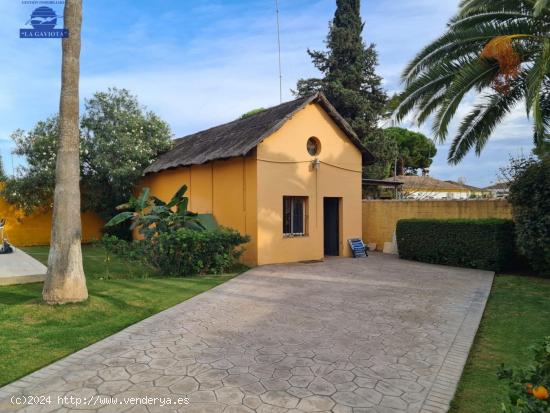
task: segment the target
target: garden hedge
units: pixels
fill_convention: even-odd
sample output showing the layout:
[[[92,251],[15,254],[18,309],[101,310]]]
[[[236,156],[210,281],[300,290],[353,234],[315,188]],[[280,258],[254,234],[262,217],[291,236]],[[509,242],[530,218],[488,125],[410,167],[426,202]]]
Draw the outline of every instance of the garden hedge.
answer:
[[[161,233],[158,237],[128,242],[109,235],[103,236],[102,243],[108,252],[133,260],[140,261],[159,270],[162,275],[171,276],[185,276],[201,274],[214,274],[223,273],[232,269],[245,249],[241,245],[246,243],[251,239],[247,236],[243,235],[234,230],[222,227],[201,231],[187,228],[181,228]]]
[[[430,263],[473,268],[496,271],[501,271],[508,266],[515,253],[514,240],[514,223],[510,220],[497,219],[467,220],[458,219],[448,220],[424,219],[408,219],[398,221],[396,233],[399,254],[401,258]]]
[[[162,233],[152,241],[146,241],[148,250],[147,255],[151,264],[159,269],[163,275],[181,276],[212,273],[223,273],[231,269],[243,251],[239,246],[248,242],[251,238],[242,235],[236,231],[231,229],[221,227],[214,230],[199,231],[186,228],[179,229]]]

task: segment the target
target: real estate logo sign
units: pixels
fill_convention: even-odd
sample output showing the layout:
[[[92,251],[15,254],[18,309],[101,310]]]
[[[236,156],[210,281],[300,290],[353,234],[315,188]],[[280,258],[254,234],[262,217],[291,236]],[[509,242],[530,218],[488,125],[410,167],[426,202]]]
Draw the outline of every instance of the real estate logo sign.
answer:
[[[62,21],[63,16],[58,14],[51,6],[63,4],[63,1],[52,1],[44,0],[42,1],[22,1],[23,4],[39,5],[39,7],[35,7],[30,14],[30,17],[25,24],[28,28],[24,28],[20,29],[20,38],[67,38],[69,34],[68,30],[63,28],[56,28]]]

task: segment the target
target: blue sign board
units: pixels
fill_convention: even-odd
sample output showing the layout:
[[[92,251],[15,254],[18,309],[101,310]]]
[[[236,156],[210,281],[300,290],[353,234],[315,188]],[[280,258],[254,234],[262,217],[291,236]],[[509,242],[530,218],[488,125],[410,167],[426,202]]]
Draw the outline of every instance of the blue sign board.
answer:
[[[49,7],[41,6],[42,7],[35,8],[26,24],[32,26],[32,28],[24,29],[20,29],[20,38],[65,38],[69,36],[68,30],[63,28],[57,29],[55,28],[59,20],[62,16],[57,15],[55,11]]]

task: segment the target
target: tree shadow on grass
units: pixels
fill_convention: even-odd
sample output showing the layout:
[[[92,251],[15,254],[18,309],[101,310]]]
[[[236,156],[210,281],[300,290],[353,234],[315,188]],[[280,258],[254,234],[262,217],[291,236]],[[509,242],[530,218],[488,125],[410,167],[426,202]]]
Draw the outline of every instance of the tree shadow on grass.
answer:
[[[7,305],[26,304],[34,301],[39,302],[41,298],[42,287],[42,283],[34,283],[30,284],[11,286],[6,286],[0,287],[0,305]]]

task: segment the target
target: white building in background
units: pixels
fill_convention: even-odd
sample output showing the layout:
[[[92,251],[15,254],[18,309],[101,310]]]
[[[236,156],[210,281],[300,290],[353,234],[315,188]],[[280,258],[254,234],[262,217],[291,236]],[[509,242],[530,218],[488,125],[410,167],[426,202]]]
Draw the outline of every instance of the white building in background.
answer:
[[[484,190],[489,192],[490,193],[490,197],[494,199],[504,199],[508,198],[509,192],[509,183],[504,182],[501,182],[494,184],[485,188],[484,189]]]
[[[409,176],[403,175],[392,178],[387,178],[386,181],[393,181],[402,182],[401,192],[401,196],[406,199],[410,199],[427,200],[432,199],[439,200],[464,200],[468,199],[489,197],[489,192],[482,189],[465,184],[459,181],[447,181],[439,180],[429,176]]]

